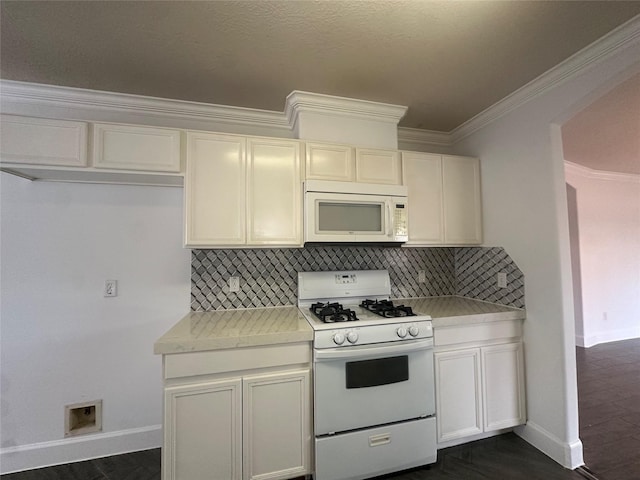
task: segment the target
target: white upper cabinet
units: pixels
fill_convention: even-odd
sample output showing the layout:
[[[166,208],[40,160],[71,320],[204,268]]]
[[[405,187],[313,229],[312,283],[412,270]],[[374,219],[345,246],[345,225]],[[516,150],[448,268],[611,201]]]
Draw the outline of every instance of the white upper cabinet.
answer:
[[[374,149],[356,148],[356,181],[363,183],[371,183],[401,185],[401,169],[400,152]]]
[[[347,145],[306,142],[306,179],[338,181],[397,185],[401,184],[401,166],[400,153],[395,151],[354,147]]]
[[[414,152],[402,152],[402,163],[403,184],[408,187],[409,203],[409,239],[407,243],[420,245],[431,244],[444,244],[443,207],[442,180],[442,160],[440,155]]]
[[[301,159],[302,144],[296,140],[255,138],[231,135],[220,135],[201,132],[187,132],[185,192],[186,247],[241,246],[298,246],[302,244],[302,188]]]
[[[409,236],[408,245],[473,245],[482,243],[482,222],[479,160],[475,158],[412,152],[402,152],[402,166],[403,184],[409,187]]]
[[[10,115],[2,115],[0,129],[0,160],[4,163],[26,164],[31,165],[52,166],[87,167],[87,124],[83,122],[26,117]]]
[[[445,228],[444,235],[446,244],[482,244],[482,219],[480,177],[480,164],[477,158],[443,155],[443,187]]]
[[[315,179],[337,181],[345,181],[350,182],[355,181],[355,165],[354,148],[347,145],[336,145],[306,142],[306,179]]]
[[[248,169],[247,244],[252,245],[300,245],[302,241],[301,234],[302,216],[301,150],[303,145],[298,141],[258,138],[248,138]]]
[[[177,173],[181,171],[181,151],[180,144],[181,134],[180,130],[141,126],[110,124],[93,124],[93,166],[97,168],[150,171],[155,172],[172,172]]]
[[[193,132],[187,132],[185,191],[185,204],[186,246],[241,245],[245,243],[246,177],[246,141],[244,137]]]

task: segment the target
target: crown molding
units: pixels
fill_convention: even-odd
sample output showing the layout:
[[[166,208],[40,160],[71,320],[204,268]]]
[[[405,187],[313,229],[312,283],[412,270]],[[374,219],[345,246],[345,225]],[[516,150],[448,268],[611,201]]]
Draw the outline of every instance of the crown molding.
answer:
[[[77,108],[88,111],[134,114],[169,119],[187,120],[272,129],[290,134],[294,127],[300,110],[333,115],[340,115],[397,124],[407,111],[408,107],[293,90],[287,98],[284,113],[240,107],[93,90],[6,80],[0,80],[0,97],[3,105],[10,104],[19,110],[21,106],[43,106],[67,108]],[[406,144],[443,146],[451,147],[463,139],[552,88],[578,75],[621,49],[640,42],[640,14],[603,37],[449,132],[441,132],[402,127],[398,127],[398,140]]]
[[[447,132],[443,132],[405,127],[398,127],[398,142],[413,145],[422,145],[426,146],[433,145],[449,147],[453,146],[451,134]]]
[[[632,44],[640,42],[640,14],[633,18],[544,73],[527,84],[449,132],[453,145],[480,129],[484,127],[549,90],[573,78],[582,73],[592,66],[602,61],[619,50]]]
[[[396,125],[406,113],[408,107],[383,103],[334,96],[295,90],[286,97],[285,108],[285,115],[292,129],[297,122],[300,112],[309,112],[335,116],[337,115],[388,123]]]
[[[153,116],[166,118],[191,119],[238,125],[246,125],[290,130],[282,112],[277,112],[232,106],[219,105],[172,99],[167,99],[137,95],[41,84],[4,80],[0,80],[0,96],[3,102],[10,102],[16,105],[35,105],[67,108],[72,107],[93,111],[105,111]]]
[[[564,162],[566,171],[572,174],[585,178],[607,181],[611,181],[640,184],[640,174],[633,174],[605,171],[593,169],[565,160]]]

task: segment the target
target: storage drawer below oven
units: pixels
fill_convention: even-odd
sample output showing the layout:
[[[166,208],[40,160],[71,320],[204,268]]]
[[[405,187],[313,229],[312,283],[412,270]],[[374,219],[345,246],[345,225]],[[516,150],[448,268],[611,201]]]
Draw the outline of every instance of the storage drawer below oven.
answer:
[[[314,480],[358,480],[436,462],[436,417],[432,417],[347,433],[317,438],[315,442],[316,466]]]

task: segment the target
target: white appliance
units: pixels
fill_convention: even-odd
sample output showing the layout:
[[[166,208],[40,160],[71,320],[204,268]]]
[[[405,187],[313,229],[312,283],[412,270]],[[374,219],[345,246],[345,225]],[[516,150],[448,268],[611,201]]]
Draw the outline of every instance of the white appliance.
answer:
[[[307,180],[304,185],[304,222],[305,242],[364,242],[401,243],[408,241],[408,187],[398,185],[385,185],[315,180]]]
[[[430,316],[413,312],[410,308],[390,302],[390,280],[387,270],[298,273],[298,305],[314,330],[314,412],[315,480],[352,480],[363,479],[436,462],[436,439],[432,325]]]

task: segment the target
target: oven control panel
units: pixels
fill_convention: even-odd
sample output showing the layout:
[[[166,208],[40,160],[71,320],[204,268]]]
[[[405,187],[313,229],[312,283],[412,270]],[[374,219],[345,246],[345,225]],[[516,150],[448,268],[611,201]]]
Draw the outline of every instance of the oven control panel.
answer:
[[[347,284],[352,284],[356,283],[357,279],[357,278],[356,274],[352,273],[343,273],[339,274],[335,274],[335,283],[340,285]]]
[[[319,330],[315,332],[314,348],[331,348],[394,342],[408,341],[417,339],[432,338],[433,334],[431,321],[419,321],[421,322],[406,323],[400,324],[370,325],[359,327],[346,327],[331,329]]]

